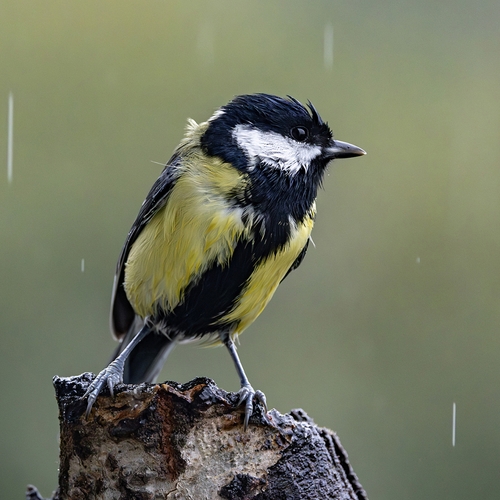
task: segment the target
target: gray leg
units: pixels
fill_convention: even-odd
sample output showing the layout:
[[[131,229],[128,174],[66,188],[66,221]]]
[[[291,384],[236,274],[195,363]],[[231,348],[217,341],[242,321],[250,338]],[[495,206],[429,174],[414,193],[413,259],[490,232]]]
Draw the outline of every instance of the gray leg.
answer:
[[[107,384],[111,394],[113,397],[113,389],[116,384],[122,383],[123,379],[123,374],[125,362],[130,353],[145,336],[150,333],[150,326],[144,325],[143,327],[135,336],[115,360],[112,361],[105,369],[101,371],[89,386],[83,397],[83,398],[88,397],[86,416],[90,414],[91,409],[104,385]]]
[[[264,393],[260,391],[255,391],[250,384],[240,360],[237,354],[236,348],[233,341],[230,338],[229,335],[222,337],[222,339],[228,350],[234,363],[237,372],[240,379],[240,384],[241,388],[238,392],[240,397],[238,405],[245,403],[245,408],[244,429],[247,430],[249,419],[253,412],[253,403],[254,399],[261,403],[266,413],[267,411],[266,399]]]

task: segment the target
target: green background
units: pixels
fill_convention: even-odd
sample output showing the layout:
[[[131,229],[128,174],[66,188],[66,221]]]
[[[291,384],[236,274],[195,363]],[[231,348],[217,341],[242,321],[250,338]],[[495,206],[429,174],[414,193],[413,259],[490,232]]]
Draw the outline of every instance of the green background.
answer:
[[[51,376],[68,376],[102,369],[114,347],[108,328],[108,310],[115,263],[123,241],[145,195],[162,168],[151,161],[166,162],[182,135],[187,117],[202,121],[236,94],[263,91],[312,101],[340,139],[359,145],[369,153],[365,158],[339,161],[332,165],[319,197],[314,242],[302,266],[284,282],[266,311],[241,338],[240,355],[253,385],[266,393],[270,405],[283,413],[300,406],[319,424],[336,430],[370,499],[499,499],[500,490],[500,167],[500,5],[498,0],[270,1],[49,1],[3,0],[0,5],[0,167],[0,232],[0,379],[2,384],[0,422],[0,497],[8,499],[23,498],[26,483],[34,483],[47,497],[57,483],[58,425]],[[184,345],[173,352],[160,378],[184,382],[198,375],[210,376],[226,390],[237,390],[238,380],[226,351]],[[12,184],[6,179],[8,92],[14,95],[14,164]],[[333,66],[323,44],[333,26]],[[452,403],[457,405],[456,447],[452,447]]]

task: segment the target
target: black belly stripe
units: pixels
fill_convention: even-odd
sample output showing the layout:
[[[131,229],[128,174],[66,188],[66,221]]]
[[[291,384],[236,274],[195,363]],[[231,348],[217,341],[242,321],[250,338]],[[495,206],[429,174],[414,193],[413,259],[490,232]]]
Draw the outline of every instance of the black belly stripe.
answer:
[[[259,257],[255,253],[255,246],[253,242],[247,241],[239,241],[228,264],[224,266],[218,263],[209,269],[194,283],[188,286],[184,294],[184,300],[171,312],[160,311],[152,321],[160,320],[166,324],[166,329],[189,338],[201,336],[230,328],[235,325],[213,324],[230,311],[241,293],[245,284],[251,275]]]

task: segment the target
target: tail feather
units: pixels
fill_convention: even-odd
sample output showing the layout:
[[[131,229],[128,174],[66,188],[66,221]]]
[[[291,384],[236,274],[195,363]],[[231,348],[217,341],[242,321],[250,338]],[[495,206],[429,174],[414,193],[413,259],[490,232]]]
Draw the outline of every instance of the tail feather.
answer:
[[[123,383],[136,384],[145,382],[150,383],[155,382],[168,356],[176,344],[175,340],[172,340],[163,334],[151,330],[132,351],[128,357],[125,363],[123,378]],[[137,316],[134,322],[120,344],[113,356],[113,360],[118,356],[141,329],[144,325],[143,320]]]

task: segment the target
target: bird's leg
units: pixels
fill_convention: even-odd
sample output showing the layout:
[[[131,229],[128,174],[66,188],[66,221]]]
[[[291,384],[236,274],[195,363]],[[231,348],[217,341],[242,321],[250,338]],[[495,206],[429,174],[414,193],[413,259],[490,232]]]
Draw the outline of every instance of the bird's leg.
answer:
[[[241,387],[238,393],[240,397],[238,405],[245,404],[244,430],[248,428],[249,419],[253,412],[253,403],[254,399],[261,403],[266,413],[267,413],[267,409],[266,398],[263,392],[259,391],[260,390],[255,391],[249,382],[237,353],[235,346],[229,335],[222,337],[223,342],[227,348],[233,361],[240,380],[240,385]]]
[[[87,418],[90,413],[92,407],[105,384],[107,385],[112,396],[113,396],[113,390],[115,385],[123,382],[123,374],[125,362],[131,352],[144,337],[152,331],[146,323],[141,330],[136,334],[125,348],[106,368],[102,370],[92,382],[83,396],[83,398],[89,397],[86,412]]]

